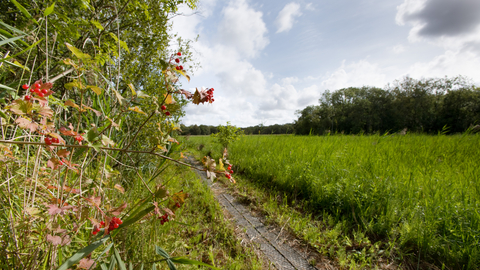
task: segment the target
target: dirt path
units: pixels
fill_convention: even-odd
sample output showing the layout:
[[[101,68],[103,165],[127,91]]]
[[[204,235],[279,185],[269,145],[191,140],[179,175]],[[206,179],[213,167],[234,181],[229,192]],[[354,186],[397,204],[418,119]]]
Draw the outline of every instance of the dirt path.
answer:
[[[196,171],[213,191],[217,200],[223,207],[227,214],[236,225],[238,230],[243,232],[241,235],[245,241],[252,242],[270,263],[270,269],[288,270],[293,269],[301,270],[330,269],[334,268],[325,263],[320,269],[318,261],[313,261],[309,255],[308,248],[302,250],[295,243],[295,241],[300,242],[299,240],[288,239],[283,229],[276,226],[266,225],[246,207],[240,203],[231,195],[223,187],[221,183],[213,183],[206,177],[206,173],[201,171]],[[188,158],[189,163],[202,169],[202,165],[192,157]]]

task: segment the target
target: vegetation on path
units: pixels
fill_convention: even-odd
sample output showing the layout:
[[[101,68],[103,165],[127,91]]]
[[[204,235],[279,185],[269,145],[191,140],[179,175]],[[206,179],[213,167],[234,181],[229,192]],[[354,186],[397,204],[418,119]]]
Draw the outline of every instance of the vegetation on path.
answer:
[[[298,226],[296,230],[322,253],[327,254],[333,258],[348,258],[358,263],[367,258],[392,258],[401,265],[414,265],[418,262],[432,263],[440,268],[457,269],[476,269],[480,262],[477,232],[480,228],[478,212],[479,206],[479,147],[479,135],[433,136],[411,134],[404,136],[326,136],[322,137],[272,136],[247,136],[230,146],[230,157],[235,171],[241,173],[268,192],[278,193],[282,201],[295,205],[317,225]],[[318,234],[323,226],[334,229],[331,233],[336,234],[344,245],[339,247]],[[193,137],[189,140],[196,140],[208,146],[208,138]],[[369,255],[356,255],[359,247],[361,252],[374,252]],[[203,151],[214,153],[212,148],[205,147]],[[269,209],[277,208],[272,201]]]

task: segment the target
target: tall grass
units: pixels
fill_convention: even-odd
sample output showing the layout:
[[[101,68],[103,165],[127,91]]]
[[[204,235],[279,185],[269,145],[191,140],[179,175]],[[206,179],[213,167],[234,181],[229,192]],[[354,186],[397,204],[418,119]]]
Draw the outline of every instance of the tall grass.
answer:
[[[396,241],[405,253],[414,254],[422,259],[457,269],[477,269],[480,265],[479,233],[480,229],[480,148],[480,136],[475,135],[441,136],[412,135],[402,136],[378,136],[335,136],[313,137],[277,136],[247,136],[230,147],[230,159],[235,165],[236,171],[244,172],[248,177],[275,189],[284,191],[294,198],[306,200],[310,210],[317,213],[328,212],[339,220],[347,221],[353,229],[363,229],[372,236]]]

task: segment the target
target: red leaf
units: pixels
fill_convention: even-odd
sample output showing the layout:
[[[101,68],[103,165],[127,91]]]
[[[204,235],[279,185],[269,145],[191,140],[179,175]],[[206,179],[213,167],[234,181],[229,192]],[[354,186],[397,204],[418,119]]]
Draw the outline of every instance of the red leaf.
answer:
[[[65,149],[62,149],[57,151],[57,155],[60,157],[65,157],[65,158],[69,156],[70,155],[70,151],[69,151]]]
[[[87,200],[91,205],[99,207],[101,203],[101,196],[92,196],[85,199],[87,199]]]
[[[45,205],[48,207],[48,211],[51,216],[58,215],[56,214],[64,215],[66,210],[72,209],[75,207],[71,205],[64,206],[60,208],[55,204],[50,204],[52,205]]]
[[[194,95],[190,92],[183,89],[180,89],[181,94],[186,95],[184,96],[188,99],[191,99],[193,96]]]
[[[69,235],[65,235],[62,239],[62,243],[61,244],[62,246],[69,245],[71,243],[71,239]]]
[[[80,133],[78,133],[74,131],[72,130],[74,129],[68,130],[67,128],[63,127],[62,126],[59,130],[63,135],[68,136],[76,136]]]
[[[38,123],[32,121],[21,117],[20,117],[15,120],[15,124],[16,122],[20,128],[29,129],[30,129],[31,132],[34,132],[38,127]]]
[[[118,207],[109,211],[112,215],[116,216],[120,215],[123,210],[127,207],[127,203],[125,201],[125,203]]]
[[[78,265],[77,267],[81,269],[94,269],[96,265],[95,261],[92,259],[84,258],[80,260]]]
[[[47,234],[47,241],[52,243],[52,244],[56,246],[61,244],[62,242],[62,238],[59,236],[53,236],[49,234]]]
[[[51,158],[51,159],[47,161],[47,166],[53,170],[55,170],[60,166],[60,162],[59,160],[55,158]]]

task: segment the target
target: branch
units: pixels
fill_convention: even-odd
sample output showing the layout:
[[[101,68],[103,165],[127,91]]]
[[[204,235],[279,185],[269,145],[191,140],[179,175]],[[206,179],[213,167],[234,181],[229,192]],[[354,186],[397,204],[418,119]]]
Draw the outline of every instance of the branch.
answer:
[[[153,155],[166,159],[185,166],[201,171],[206,171],[206,169],[200,169],[195,167],[191,165],[177,160],[164,155],[159,154],[151,152],[152,151],[146,151],[130,150],[119,148],[99,147],[99,149],[111,151],[115,151],[133,153],[141,153]],[[23,145],[46,145],[48,144],[42,143],[32,142],[20,141],[0,140],[0,143],[14,144]],[[94,147],[86,145],[72,145],[54,144],[49,145],[52,146],[68,147],[77,148],[94,148]]]

